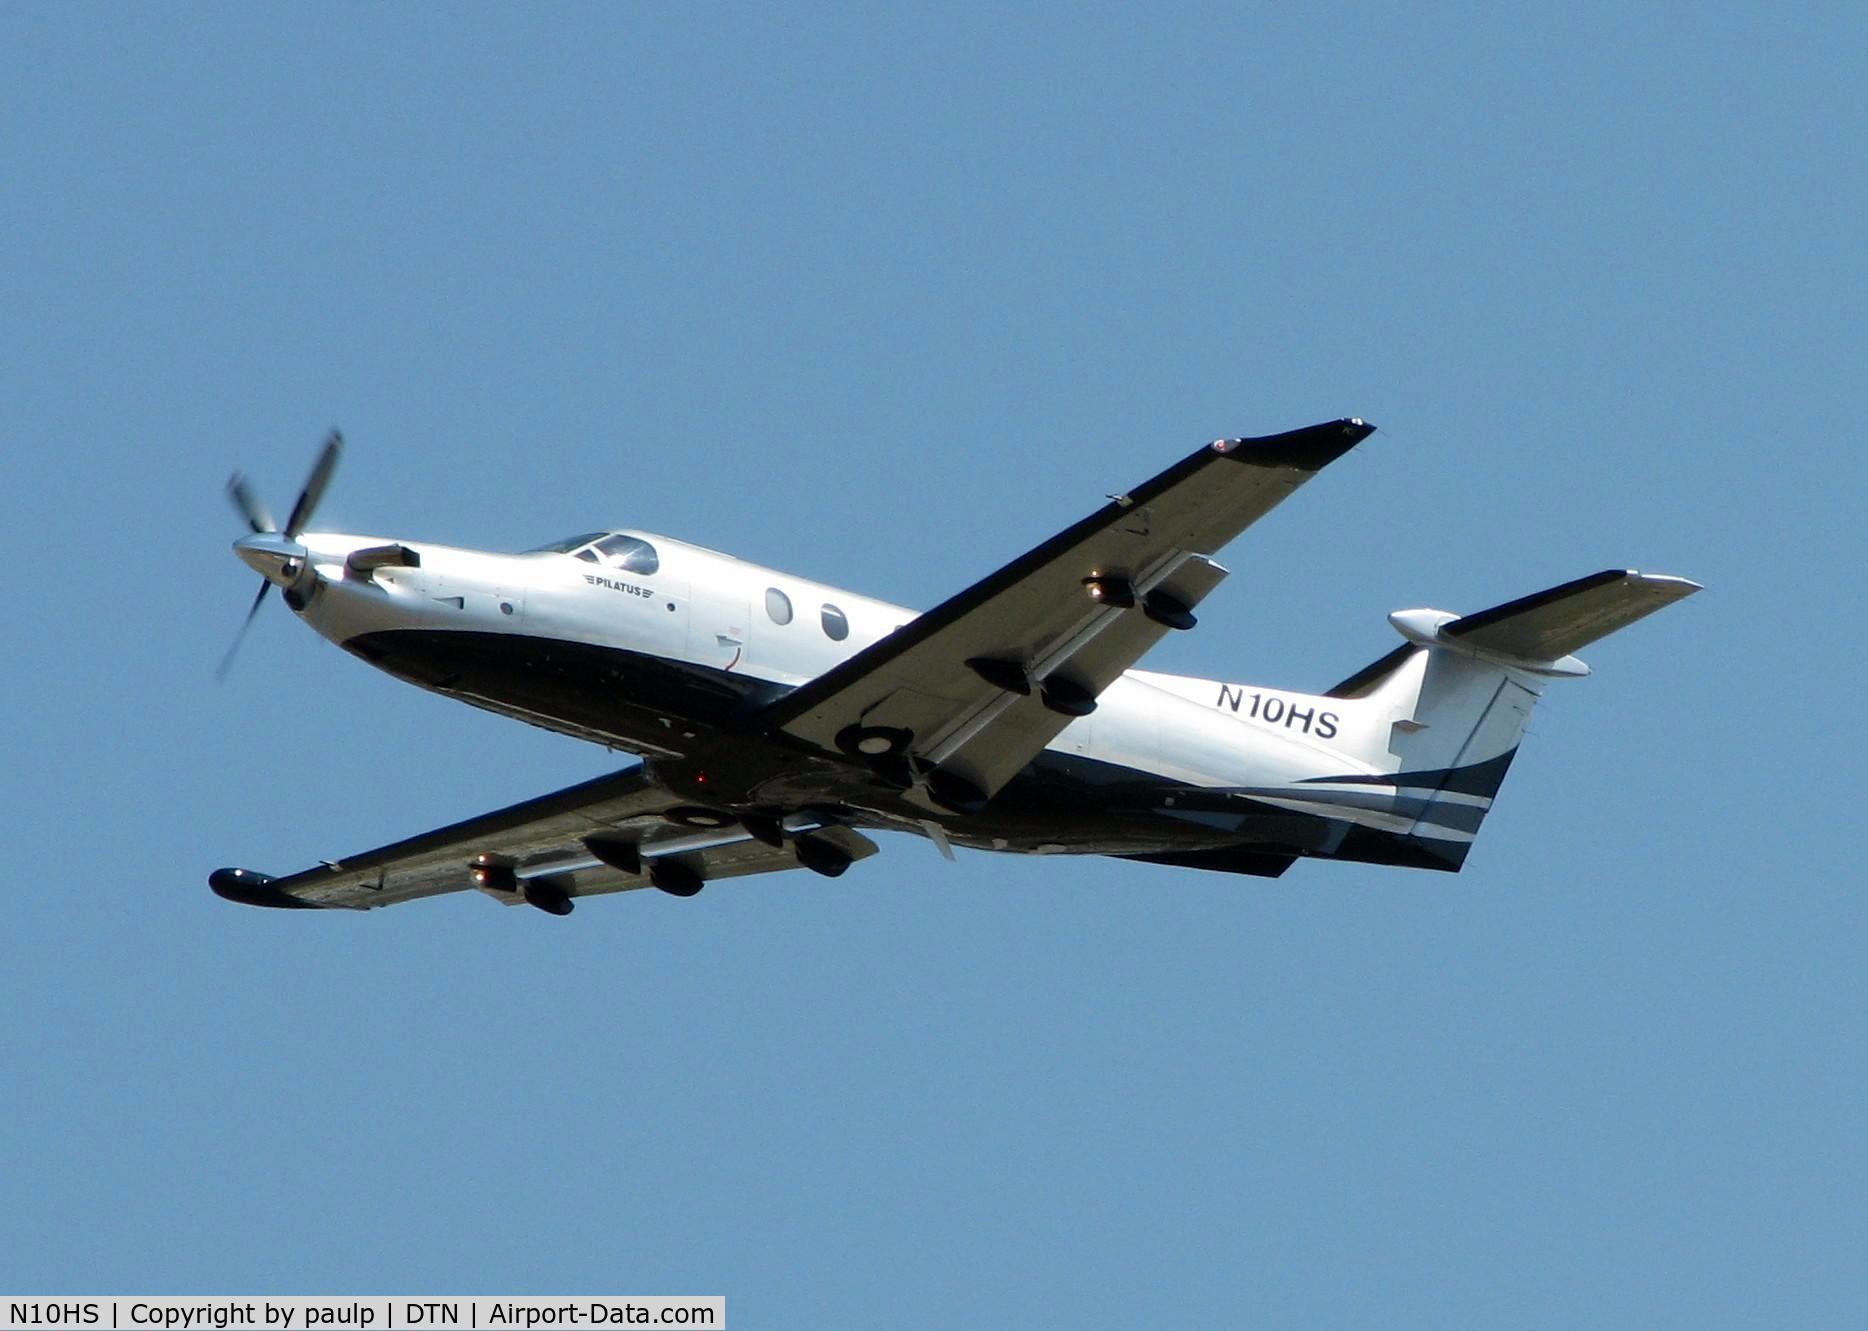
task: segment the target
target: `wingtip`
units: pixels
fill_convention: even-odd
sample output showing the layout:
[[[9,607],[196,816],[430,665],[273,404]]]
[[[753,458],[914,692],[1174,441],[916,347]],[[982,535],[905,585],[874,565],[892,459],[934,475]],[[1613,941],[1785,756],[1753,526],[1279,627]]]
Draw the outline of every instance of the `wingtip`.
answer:
[[[209,875],[209,886],[215,894],[229,901],[252,906],[287,909],[321,909],[317,903],[294,897],[272,886],[273,880],[271,876],[254,871],[237,868],[221,868]]]
[[[1270,436],[1215,441],[1212,448],[1239,461],[1259,466],[1286,467],[1309,471],[1319,470],[1335,460],[1375,432],[1376,427],[1359,418],[1344,418]]]
[[[1672,598],[1683,598],[1705,589],[1704,585],[1690,579],[1675,575],[1646,573],[1631,569],[1625,571],[1625,576]]]

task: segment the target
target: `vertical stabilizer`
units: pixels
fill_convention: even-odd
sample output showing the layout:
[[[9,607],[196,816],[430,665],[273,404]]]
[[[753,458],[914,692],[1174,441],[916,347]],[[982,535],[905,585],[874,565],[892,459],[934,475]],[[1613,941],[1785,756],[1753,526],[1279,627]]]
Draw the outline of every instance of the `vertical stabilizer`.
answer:
[[[1359,821],[1333,853],[1342,858],[1452,870],[1460,868],[1510,765],[1538,694],[1535,678],[1461,654],[1416,645],[1409,648],[1377,683],[1358,696],[1388,716],[1385,753],[1367,756],[1386,771],[1379,775],[1314,778],[1314,783],[1362,790],[1381,799],[1381,827]]]
[[[1458,870],[1503,781],[1542,689],[1549,679],[1587,674],[1589,668],[1569,653],[1695,591],[1698,585],[1679,578],[1612,569],[1465,617],[1429,610],[1400,611],[1389,618],[1409,643],[1331,690],[1333,696],[1364,700],[1389,716],[1386,755],[1372,755],[1384,774],[1315,778],[1313,782],[1386,794],[1385,828],[1359,822],[1333,853],[1340,858]]]

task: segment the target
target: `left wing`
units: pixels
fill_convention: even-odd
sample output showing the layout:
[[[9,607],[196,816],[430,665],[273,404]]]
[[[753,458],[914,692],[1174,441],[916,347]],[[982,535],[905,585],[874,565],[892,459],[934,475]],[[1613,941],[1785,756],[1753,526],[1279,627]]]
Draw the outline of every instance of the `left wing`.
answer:
[[[776,702],[758,717],[769,729],[868,764],[904,787],[923,782],[933,802],[964,813],[977,810],[1075,718],[1093,711],[1096,697],[1172,628],[1192,627],[1194,607],[1226,574],[1210,556],[1317,472],[1374,431],[1361,420],[1340,420],[1268,437],[1216,441],[993,574]]]
[[[654,886],[678,895],[692,895],[708,880],[800,867],[832,875],[877,851],[875,844],[854,830],[806,816],[735,821],[713,810],[686,806],[638,766],[348,858],[277,879],[244,869],[220,869],[209,877],[213,891],[232,901],[272,907],[366,909],[474,887],[510,905],[525,901],[556,914],[568,913],[576,897]]]

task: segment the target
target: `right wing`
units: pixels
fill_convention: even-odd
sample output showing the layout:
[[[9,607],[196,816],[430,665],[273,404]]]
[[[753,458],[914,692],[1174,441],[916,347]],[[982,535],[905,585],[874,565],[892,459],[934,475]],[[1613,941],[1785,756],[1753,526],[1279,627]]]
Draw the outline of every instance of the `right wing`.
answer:
[[[246,904],[280,907],[366,909],[454,891],[478,889],[510,905],[526,900],[554,913],[567,913],[573,898],[651,886],[688,896],[712,879],[806,867],[831,875],[878,850],[873,841],[846,827],[825,824],[806,816],[734,822],[713,811],[684,805],[639,766],[283,878],[241,869],[219,869],[209,879],[217,895]]]

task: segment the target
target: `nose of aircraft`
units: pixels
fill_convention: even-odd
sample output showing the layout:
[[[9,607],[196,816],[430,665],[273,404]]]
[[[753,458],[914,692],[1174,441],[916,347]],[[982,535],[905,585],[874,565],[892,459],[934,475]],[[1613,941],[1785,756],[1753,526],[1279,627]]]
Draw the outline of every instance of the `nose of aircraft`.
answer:
[[[235,542],[232,548],[242,561],[269,581],[283,587],[289,587],[303,569],[307,554],[303,546],[276,533],[266,532],[247,536]]]

